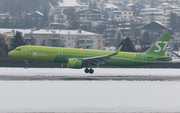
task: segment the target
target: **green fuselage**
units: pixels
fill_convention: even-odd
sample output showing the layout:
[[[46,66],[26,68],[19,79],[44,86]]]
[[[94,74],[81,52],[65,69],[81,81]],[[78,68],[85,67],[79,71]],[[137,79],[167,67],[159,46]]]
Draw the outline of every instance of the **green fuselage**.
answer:
[[[23,60],[32,61],[54,62],[63,63],[68,63],[68,59],[73,58],[78,58],[76,59],[85,58],[89,58],[97,56],[109,55],[114,53],[114,51],[95,50],[81,49],[63,48],[57,47],[53,47],[35,46],[19,46],[14,50],[9,53],[9,56],[14,58]],[[143,53],[124,52],[120,52],[116,55],[111,57],[109,61],[105,61],[104,64],[99,63],[101,64],[99,65],[113,66],[124,67],[128,67],[144,65],[156,63],[160,63],[164,61],[169,61],[172,59],[170,58],[165,56],[161,56],[153,54]]]

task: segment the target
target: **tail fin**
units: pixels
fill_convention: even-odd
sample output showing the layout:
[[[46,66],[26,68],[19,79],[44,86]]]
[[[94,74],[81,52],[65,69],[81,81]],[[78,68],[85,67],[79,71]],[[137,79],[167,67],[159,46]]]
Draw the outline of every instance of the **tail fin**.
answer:
[[[168,43],[171,35],[170,33],[164,33],[158,41],[145,53],[148,54],[153,54],[161,56],[164,56]]]

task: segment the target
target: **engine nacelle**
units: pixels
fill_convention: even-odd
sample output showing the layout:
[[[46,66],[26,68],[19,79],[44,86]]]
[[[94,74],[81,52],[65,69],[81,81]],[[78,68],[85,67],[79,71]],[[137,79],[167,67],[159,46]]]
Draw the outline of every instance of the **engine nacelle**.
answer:
[[[68,68],[82,68],[82,60],[74,59],[68,59]]]

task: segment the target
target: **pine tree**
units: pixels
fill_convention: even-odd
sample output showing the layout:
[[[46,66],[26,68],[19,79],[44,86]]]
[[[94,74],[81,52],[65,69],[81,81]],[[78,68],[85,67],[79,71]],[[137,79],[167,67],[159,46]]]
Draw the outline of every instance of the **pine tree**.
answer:
[[[22,33],[20,32],[16,32],[16,34],[12,40],[11,49],[12,50],[19,46],[24,45],[25,45],[25,43],[22,37]]]
[[[128,36],[127,38],[122,40],[121,43],[119,43],[117,50],[122,44],[123,46],[121,50],[122,51],[131,52],[135,52],[136,50],[135,51],[135,46],[129,38]]]

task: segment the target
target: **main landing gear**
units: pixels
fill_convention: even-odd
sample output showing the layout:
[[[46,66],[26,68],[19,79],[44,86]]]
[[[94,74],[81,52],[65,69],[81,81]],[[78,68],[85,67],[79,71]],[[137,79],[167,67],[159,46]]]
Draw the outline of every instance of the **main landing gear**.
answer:
[[[88,73],[93,74],[94,72],[95,71],[91,68],[89,69],[87,68],[83,71],[86,73]]]

